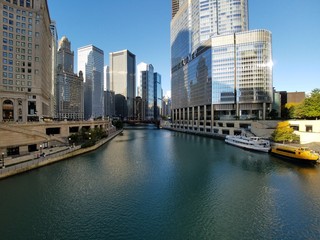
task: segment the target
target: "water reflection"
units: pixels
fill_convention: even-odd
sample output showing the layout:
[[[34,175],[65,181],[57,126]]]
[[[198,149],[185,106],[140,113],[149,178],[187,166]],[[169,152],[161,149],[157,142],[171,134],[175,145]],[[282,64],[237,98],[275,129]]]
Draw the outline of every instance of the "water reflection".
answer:
[[[316,239],[320,234],[320,193],[319,189],[320,173],[319,167],[304,167],[285,162],[268,154],[252,152],[228,145],[219,140],[161,130],[140,130],[125,130],[123,135],[117,137],[97,151],[11,178],[0,181],[1,196],[0,201],[0,211],[4,217],[0,217],[1,239],[46,239],[235,239]]]

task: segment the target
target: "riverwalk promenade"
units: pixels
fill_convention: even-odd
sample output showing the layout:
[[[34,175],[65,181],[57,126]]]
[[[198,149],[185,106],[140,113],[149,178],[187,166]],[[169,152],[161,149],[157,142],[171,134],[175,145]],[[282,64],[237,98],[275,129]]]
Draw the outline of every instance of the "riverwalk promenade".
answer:
[[[93,151],[97,149],[106,143],[111,140],[124,130],[119,130],[112,133],[106,138],[99,141],[93,146],[85,148],[81,148],[81,146],[72,146],[74,147],[67,146],[57,147],[45,149],[42,150],[41,154],[38,152],[23,156],[14,158],[4,158],[4,165],[0,165],[0,179],[12,176],[21,173],[34,169],[39,168],[63,160],[82,154]]]

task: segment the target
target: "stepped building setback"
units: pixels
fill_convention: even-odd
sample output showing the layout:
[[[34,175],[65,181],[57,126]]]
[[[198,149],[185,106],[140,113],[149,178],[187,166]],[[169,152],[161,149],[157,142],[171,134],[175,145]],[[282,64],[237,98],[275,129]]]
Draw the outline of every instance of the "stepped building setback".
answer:
[[[80,70],[78,77],[74,72],[74,53],[71,49],[71,42],[64,36],[59,43],[59,49],[57,55],[57,67],[56,88],[55,86],[56,94],[56,118],[59,120],[84,120],[84,93],[83,95],[84,87],[83,78],[83,74]]]
[[[171,41],[171,79],[172,101],[172,119],[174,128],[186,130],[210,133],[218,131],[215,127],[215,120],[256,119],[265,119],[271,108],[273,100],[272,55],[271,33],[267,30],[248,30],[248,0],[236,0],[232,1],[226,0],[172,0]]]

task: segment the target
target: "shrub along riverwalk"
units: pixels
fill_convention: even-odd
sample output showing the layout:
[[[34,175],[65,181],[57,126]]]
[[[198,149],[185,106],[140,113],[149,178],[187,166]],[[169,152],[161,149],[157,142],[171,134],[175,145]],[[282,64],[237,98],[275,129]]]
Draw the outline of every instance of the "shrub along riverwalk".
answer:
[[[64,146],[66,147],[60,147],[44,150],[42,156],[33,155],[29,155],[16,158],[5,162],[5,167],[0,169],[0,179],[15,175],[21,173],[44,166],[63,160],[82,154],[95,150],[107,142],[111,140],[123,131],[122,129],[117,131],[110,134],[109,136],[98,141],[94,144],[90,144],[90,146],[78,146],[70,147]]]

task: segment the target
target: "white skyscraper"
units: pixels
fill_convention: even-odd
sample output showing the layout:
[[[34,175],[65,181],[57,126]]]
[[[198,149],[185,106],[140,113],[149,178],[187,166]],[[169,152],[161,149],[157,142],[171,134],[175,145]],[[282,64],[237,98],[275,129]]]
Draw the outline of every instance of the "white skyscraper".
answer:
[[[104,117],[104,96],[103,92],[104,88],[104,52],[100,49],[92,45],[88,45],[78,49],[78,71],[83,71],[84,83],[84,118],[87,119],[100,117]]]

